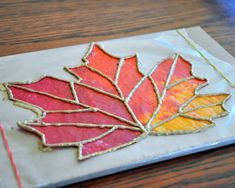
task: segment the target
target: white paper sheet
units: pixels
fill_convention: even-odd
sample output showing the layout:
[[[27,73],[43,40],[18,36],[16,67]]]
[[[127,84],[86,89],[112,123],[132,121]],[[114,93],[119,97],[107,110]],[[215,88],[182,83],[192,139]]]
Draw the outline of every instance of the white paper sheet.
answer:
[[[182,37],[178,35],[176,31],[168,31],[166,32],[156,33],[145,35],[99,42],[109,53],[119,56],[124,56],[138,53],[142,71],[147,72],[155,64],[177,52],[179,53],[193,64],[194,73],[200,77],[206,77],[209,81],[210,85],[200,90],[200,93],[226,92],[233,94],[225,106],[231,112],[228,116],[221,118],[215,120],[216,126],[200,133],[184,135],[170,136],[149,136],[145,139],[137,143],[120,150],[92,158],[81,162],[77,160],[76,155],[76,148],[56,149],[50,152],[43,152],[38,149],[38,139],[32,134],[19,130],[16,124],[17,121],[29,120],[35,117],[33,113],[27,110],[14,106],[11,101],[5,100],[0,95],[0,120],[3,124],[13,153],[16,164],[19,170],[25,187],[34,187],[63,185],[96,177],[105,175],[139,166],[209,149],[217,147],[235,142],[235,89],[231,88],[209,65],[205,63],[203,58],[188,45]],[[72,67],[81,63],[81,59],[88,48],[88,44],[72,46],[3,57],[0,58],[0,82],[23,81],[32,80],[36,79],[44,74],[50,75],[73,81],[73,77],[63,70],[64,66]],[[181,31],[197,44],[198,48],[235,84],[235,68],[230,64],[235,64],[235,59],[230,55],[206,34],[199,28],[192,28]],[[16,181],[8,158],[1,139],[0,140],[0,187],[17,187]],[[212,54],[208,53],[206,50],[210,51]]]

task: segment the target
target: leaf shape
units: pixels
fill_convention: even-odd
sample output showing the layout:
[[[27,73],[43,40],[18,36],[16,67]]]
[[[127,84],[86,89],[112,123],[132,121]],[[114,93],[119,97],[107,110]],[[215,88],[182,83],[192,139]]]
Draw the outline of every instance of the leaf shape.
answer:
[[[228,94],[222,94],[202,95],[197,93],[197,90],[206,85],[206,79],[197,78],[193,74],[191,64],[180,56],[176,55],[166,60],[152,68],[148,74],[143,74],[139,69],[137,55],[123,58],[113,56],[104,51],[99,45],[91,44],[90,48],[83,60],[83,64],[77,67],[70,68],[64,67],[68,72],[77,78],[77,82],[63,80],[49,76],[44,77],[32,83],[4,83],[9,95],[9,99],[14,101],[23,108],[27,108],[35,112],[38,116],[35,120],[22,122],[18,123],[20,127],[26,130],[34,133],[41,137],[43,145],[49,147],[60,147],[73,146],[78,147],[78,159],[82,160],[90,157],[118,149],[136,142],[148,134],[158,134],[163,135],[196,132],[213,125],[212,119],[228,114],[223,105],[224,101],[228,98]]]

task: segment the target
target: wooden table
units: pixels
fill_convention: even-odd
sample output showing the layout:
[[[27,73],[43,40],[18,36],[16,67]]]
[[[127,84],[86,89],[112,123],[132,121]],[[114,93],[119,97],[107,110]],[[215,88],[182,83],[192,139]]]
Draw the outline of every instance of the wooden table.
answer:
[[[94,41],[155,32],[177,28],[199,25],[204,29],[226,49],[235,57],[235,1],[231,0],[158,0],[134,0],[130,1],[124,0],[94,1],[65,1],[47,0],[43,1],[31,0],[0,0],[0,56],[71,45]],[[167,161],[132,170],[85,182],[70,186],[71,188],[80,187],[186,187],[235,187],[235,145],[229,146]]]

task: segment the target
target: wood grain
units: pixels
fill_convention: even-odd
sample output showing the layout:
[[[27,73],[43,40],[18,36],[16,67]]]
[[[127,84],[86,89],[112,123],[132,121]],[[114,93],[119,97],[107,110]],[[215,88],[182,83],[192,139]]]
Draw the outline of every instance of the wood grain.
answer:
[[[114,188],[118,188],[123,187],[127,188],[136,187],[159,187],[164,188],[173,187],[177,188],[182,187],[186,188],[203,187],[214,187],[212,188],[221,187],[235,187],[235,145],[231,145],[223,148],[224,149],[217,149],[192,155],[171,160],[139,168],[97,179],[84,182],[76,185],[70,186],[70,188],[83,188],[81,187],[90,188],[97,187]]]
[[[235,57],[235,1],[231,0],[157,0],[111,0],[107,1],[103,0],[95,0],[83,1],[71,0],[67,1],[63,0],[0,0],[0,56],[8,55],[51,48],[79,44],[89,42],[149,33],[178,28],[199,25],[204,29],[227,50]],[[235,145],[225,147],[184,157],[120,173],[70,186],[70,188],[81,187],[187,187],[235,187]]]
[[[59,1],[53,0],[20,0],[0,0],[0,56],[44,49],[71,45],[94,41],[148,33],[166,30],[183,27],[188,27],[197,25],[201,26],[231,53],[235,55],[235,50],[233,47],[235,40],[235,19],[234,14],[235,8],[234,1],[219,0],[215,1],[211,0],[176,0],[147,0],[143,1],[139,0],[114,0],[104,1],[106,0],[83,1],[71,0],[67,1],[63,0]]]

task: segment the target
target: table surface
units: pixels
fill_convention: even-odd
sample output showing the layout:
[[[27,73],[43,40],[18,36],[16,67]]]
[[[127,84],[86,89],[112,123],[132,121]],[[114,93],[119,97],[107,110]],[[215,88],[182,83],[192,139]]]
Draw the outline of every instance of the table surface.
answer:
[[[89,42],[116,38],[161,31],[178,28],[195,26],[199,25],[224,47],[230,53],[235,57],[235,1],[231,0],[157,0],[137,0],[81,1],[71,0],[67,1],[63,0],[59,1],[53,0],[1,0],[0,5],[0,56],[8,55],[51,48],[79,44]],[[235,144],[230,146],[199,153],[135,169],[69,186],[70,188],[81,187],[187,187],[235,187]]]

